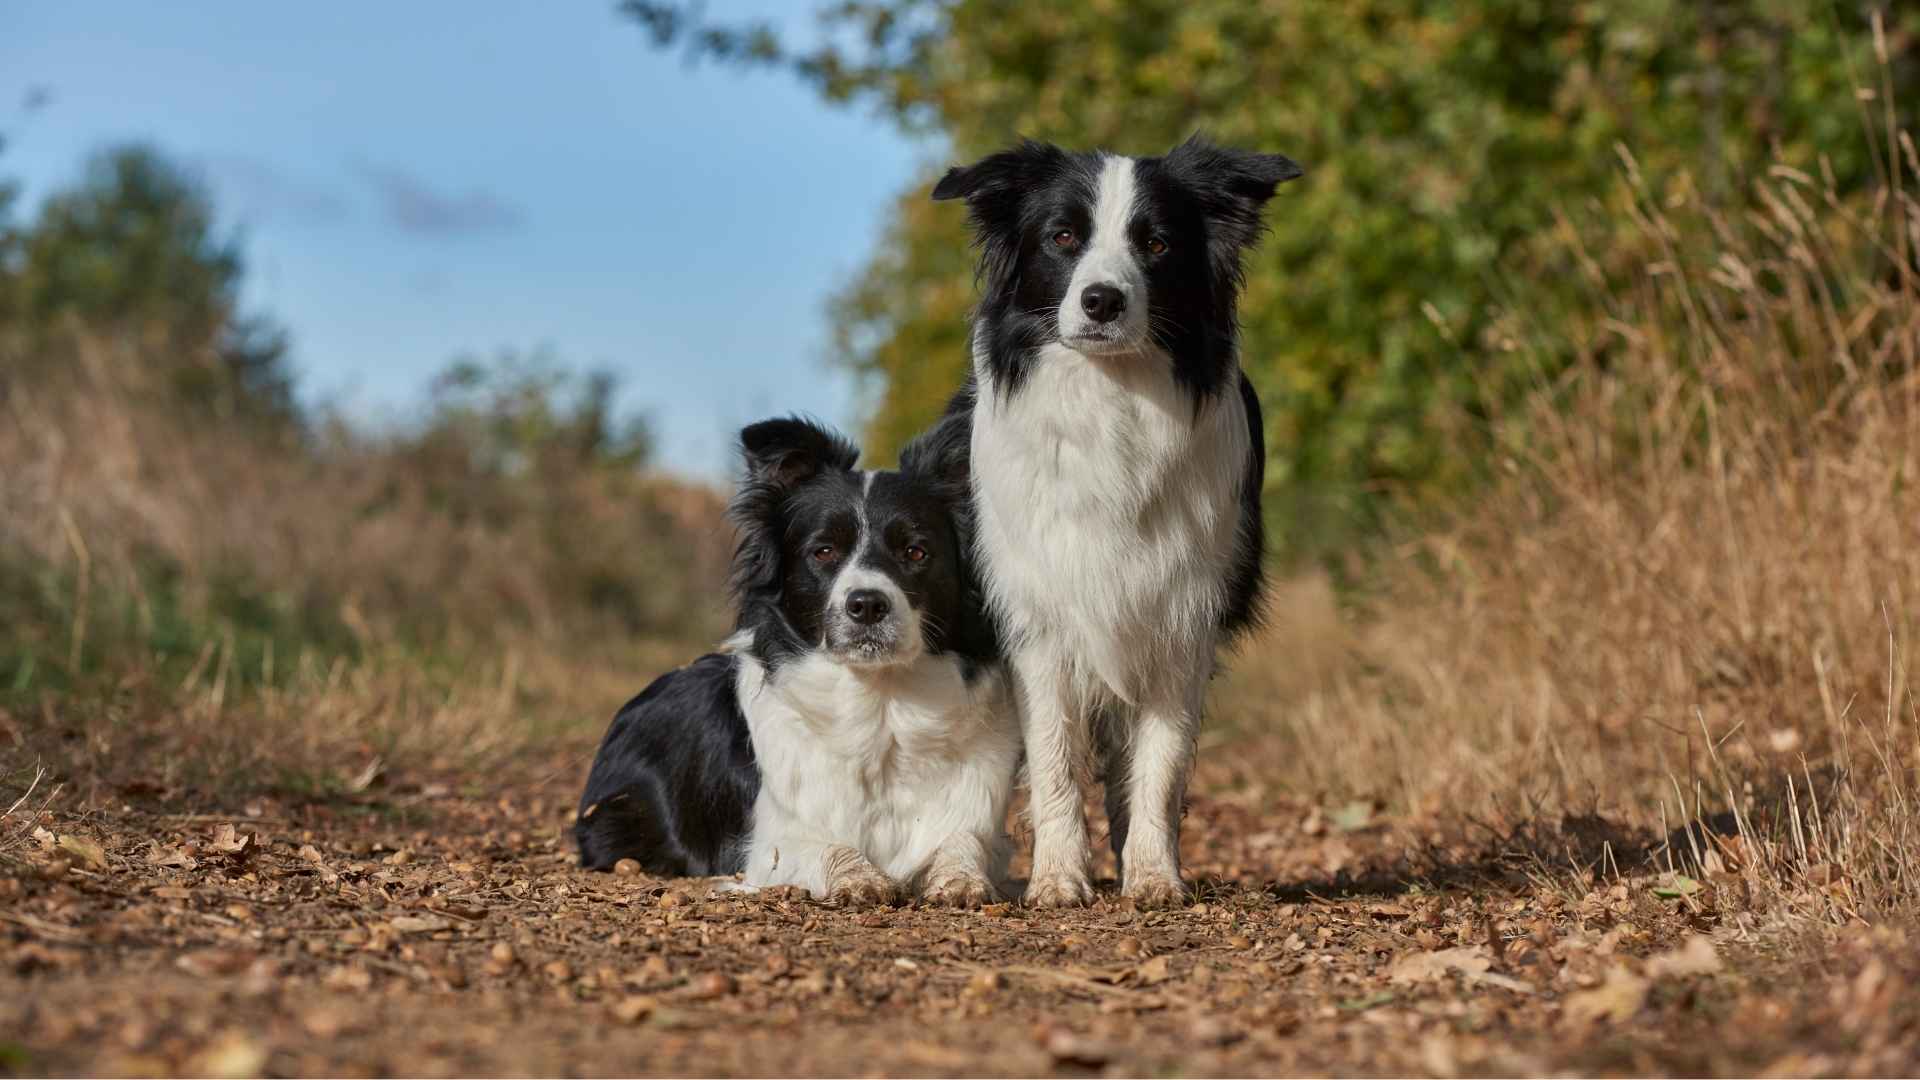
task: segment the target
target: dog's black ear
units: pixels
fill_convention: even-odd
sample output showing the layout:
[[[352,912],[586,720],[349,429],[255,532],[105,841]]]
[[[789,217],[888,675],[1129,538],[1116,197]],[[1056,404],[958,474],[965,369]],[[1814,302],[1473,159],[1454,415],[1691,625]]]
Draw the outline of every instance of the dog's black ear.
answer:
[[[911,440],[900,452],[900,470],[903,474],[933,485],[946,497],[963,500],[970,492],[971,413],[947,415],[933,427]]]
[[[946,503],[959,547],[963,598],[957,618],[938,630],[940,650],[949,650],[976,661],[986,661],[1001,655],[996,626],[987,611],[984,584],[975,551],[975,520],[970,482],[972,412],[971,407],[947,413],[935,426],[911,440],[900,452],[900,473],[916,485],[924,485]]]
[[[981,255],[978,273],[990,292],[1003,286],[1015,269],[1020,242],[1022,205],[1028,193],[1052,181],[1071,162],[1067,152],[1053,145],[1025,139],[1011,149],[994,153],[971,165],[952,167],[931,191],[934,201],[964,198],[968,205],[968,215]]]
[[[745,427],[740,435],[748,485],[784,492],[827,468],[852,469],[859,456],[859,448],[836,432],[813,421],[797,417],[765,420]]]
[[[1237,250],[1253,243],[1261,231],[1260,212],[1280,184],[1303,176],[1304,169],[1285,155],[1257,153],[1219,146],[1196,134],[1165,155],[1164,167],[1204,204],[1215,237]]]
[[[1067,160],[1067,153],[1056,146],[1027,138],[1010,149],[992,154],[971,165],[952,167],[933,188],[932,197],[936,202],[960,198],[976,202],[1027,190],[1052,178]]]
[[[750,425],[741,431],[740,440],[745,468],[741,484],[729,504],[728,515],[740,533],[728,582],[743,610],[763,594],[778,588],[781,563],[783,505],[792,488],[828,469],[852,469],[859,455],[859,448],[839,434],[813,421],[795,417],[771,419]]]

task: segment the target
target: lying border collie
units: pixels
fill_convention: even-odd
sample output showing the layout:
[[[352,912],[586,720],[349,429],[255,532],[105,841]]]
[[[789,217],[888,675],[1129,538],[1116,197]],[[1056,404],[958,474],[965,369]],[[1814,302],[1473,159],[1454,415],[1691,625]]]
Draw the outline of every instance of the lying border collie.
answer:
[[[1261,210],[1280,183],[1302,174],[1289,158],[1223,149],[1195,137],[1160,158],[1072,152],[1032,141],[948,172],[932,191],[934,200],[965,198],[979,245],[983,297],[972,324],[973,375],[951,407],[949,419],[970,415],[978,551],[1017,687],[1032,798],[1036,851],[1027,902],[1046,907],[1088,901],[1090,855],[1076,774],[1097,726],[1111,836],[1125,894],[1151,906],[1183,898],[1177,831],[1204,695],[1220,646],[1255,620],[1261,588],[1263,437],[1258,400],[1238,365],[1236,308],[1244,253],[1261,231]]]
[[[899,472],[856,470],[857,448],[836,434],[807,421],[783,418],[750,425],[741,434],[747,474],[728,511],[741,534],[730,581],[738,606],[737,630],[722,649],[658,679],[616,715],[592,766],[575,828],[584,866],[605,870],[624,857],[661,876],[742,874],[746,886],[801,885],[817,896],[867,903],[893,902],[910,890],[932,902],[974,906],[1001,894],[1009,848],[1003,826],[1020,750],[1020,736],[969,555],[968,432],[965,423],[946,422],[904,449]]]

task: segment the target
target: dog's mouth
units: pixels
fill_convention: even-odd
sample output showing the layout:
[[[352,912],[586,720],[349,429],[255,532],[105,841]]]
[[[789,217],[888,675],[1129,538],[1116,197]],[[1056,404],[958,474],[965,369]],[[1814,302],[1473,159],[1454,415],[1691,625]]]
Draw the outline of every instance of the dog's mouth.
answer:
[[[828,634],[827,649],[839,663],[857,667],[890,665],[909,658],[904,655],[899,630],[889,626],[870,627],[844,626],[834,628]]]
[[[843,645],[837,652],[842,662],[855,665],[884,664],[892,660],[896,649],[892,644],[878,641],[860,641]]]
[[[1060,334],[1059,339],[1065,346],[1087,355],[1107,355],[1138,351],[1147,342],[1144,335],[1114,326],[1096,325],[1072,332]]]

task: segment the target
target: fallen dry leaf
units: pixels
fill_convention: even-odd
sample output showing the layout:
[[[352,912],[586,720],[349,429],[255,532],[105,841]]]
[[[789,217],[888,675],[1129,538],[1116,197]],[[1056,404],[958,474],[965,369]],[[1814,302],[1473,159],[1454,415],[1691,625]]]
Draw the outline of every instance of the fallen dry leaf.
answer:
[[[108,869],[107,855],[99,843],[82,837],[68,834],[59,836],[57,845],[59,849],[73,856],[90,869],[102,871]]]
[[[1491,960],[1486,946],[1474,945],[1404,955],[1395,962],[1389,973],[1389,980],[1396,985],[1409,985],[1438,980],[1455,971],[1470,975],[1483,975],[1491,969]]]
[[[1567,1018],[1578,1024],[1623,1023],[1632,1018],[1644,1004],[1650,981],[1622,967],[1617,967],[1609,971],[1601,987],[1569,994],[1565,1006]]]
[[[1169,980],[1172,976],[1170,964],[1165,955],[1152,958],[1134,968],[1133,975],[1140,986],[1152,986]]]
[[[209,845],[212,851],[230,858],[236,862],[243,862],[249,859],[256,849],[256,835],[252,833],[240,833],[233,824],[221,824],[217,829]]]
[[[1670,874],[1651,889],[1654,896],[1671,899],[1689,896],[1700,891],[1702,886],[1697,880],[1682,874]]]
[[[146,860],[151,865],[191,870],[199,865],[197,859],[178,847],[163,847],[156,841],[150,841]]]
[[[452,924],[446,920],[432,917],[410,916],[400,916],[391,920],[390,924],[396,932],[407,934],[429,933],[449,928]]]
[[[610,1012],[617,1021],[624,1024],[634,1024],[652,1014],[658,1007],[657,999],[647,995],[632,995],[623,998],[612,1005]]]
[[[176,966],[182,970],[201,977],[229,976],[246,970],[256,957],[254,953],[242,950],[205,950],[184,954],[176,958]]]
[[[1653,958],[1647,963],[1647,974],[1653,978],[1690,976],[1715,974],[1722,970],[1723,964],[1710,939],[1702,935],[1691,935],[1681,947]]]

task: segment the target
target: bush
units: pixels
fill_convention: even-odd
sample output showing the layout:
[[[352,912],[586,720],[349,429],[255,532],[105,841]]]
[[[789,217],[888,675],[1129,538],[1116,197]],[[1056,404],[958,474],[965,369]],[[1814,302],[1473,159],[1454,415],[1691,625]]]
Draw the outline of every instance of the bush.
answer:
[[[830,98],[864,100],[911,129],[938,132],[960,160],[1001,148],[1020,135],[1132,153],[1160,153],[1197,128],[1229,143],[1284,152],[1305,164],[1308,177],[1283,189],[1268,213],[1274,231],[1253,256],[1243,305],[1243,362],[1260,391],[1269,421],[1268,505],[1274,534],[1292,555],[1333,551],[1395,511],[1459,491],[1483,476],[1485,419],[1573,361],[1579,350],[1551,328],[1589,314],[1657,257],[1659,238],[1597,207],[1627,146],[1654,200],[1706,202],[1734,217],[1748,205],[1745,178],[1776,161],[1824,180],[1843,201],[1855,202],[1885,163],[1857,138],[1863,113],[1847,107],[1862,79],[1903,124],[1920,96],[1920,10],[1905,8],[1877,35],[1863,5],[1635,0],[1629,3],[1427,0],[1255,5],[1236,0],[1153,0],[1061,6],[989,0],[874,0],[833,6],[824,48],[794,54],[763,29],[703,26],[692,5],[628,2],[659,40],[732,61],[785,64]],[[866,377],[875,403],[868,441],[883,452],[935,417],[967,366],[963,319],[972,297],[960,210],[925,205],[928,177],[903,194],[879,254],[842,299],[841,362]],[[1575,221],[1601,257],[1583,262],[1555,232]],[[1886,57],[1884,81],[1873,77],[1875,47]]]

